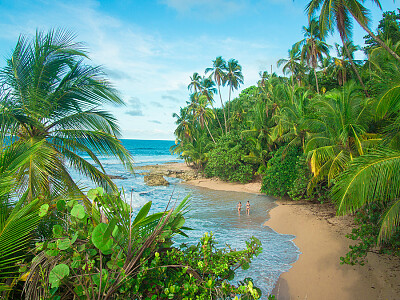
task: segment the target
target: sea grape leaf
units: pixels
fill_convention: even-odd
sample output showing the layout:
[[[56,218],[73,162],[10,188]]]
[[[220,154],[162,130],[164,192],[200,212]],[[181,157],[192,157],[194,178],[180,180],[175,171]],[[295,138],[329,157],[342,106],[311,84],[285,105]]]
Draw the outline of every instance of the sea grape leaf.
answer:
[[[59,200],[58,202],[57,200],[56,208],[57,206],[57,210],[62,211],[65,209],[66,205],[66,201],[64,200]]]
[[[99,194],[100,193],[99,190],[95,189],[90,189],[87,194],[87,197],[91,200],[95,200],[95,199]]]
[[[97,248],[105,254],[104,252],[108,252],[112,248],[113,244],[113,239],[109,238],[110,239],[104,239],[105,233],[107,229],[108,225],[104,223],[99,223],[94,229],[92,233],[92,241],[95,247]]]
[[[78,218],[79,219],[83,219],[85,216],[85,211],[83,205],[79,204],[75,204],[77,205],[74,205],[71,211],[71,215]]]
[[[67,202],[67,206],[71,208],[72,208],[77,204],[77,200],[71,200]]]
[[[104,189],[101,187],[97,187],[96,190],[98,191],[98,195],[103,196],[104,194]]]
[[[41,206],[39,210],[39,217],[44,217],[47,213],[49,209],[49,204],[45,204],[41,205]]]
[[[52,230],[53,232],[53,236],[56,238],[61,238],[63,235],[63,228],[62,226],[57,224],[58,225],[54,225]]]
[[[71,242],[69,238],[66,238],[62,240],[58,240],[58,248],[61,250],[66,250],[70,248],[71,244]]]
[[[49,276],[49,283],[51,284],[51,288],[55,288],[60,286],[60,283],[62,279],[68,276],[69,276],[70,270],[67,264],[60,264],[58,265],[57,265],[50,271]]]

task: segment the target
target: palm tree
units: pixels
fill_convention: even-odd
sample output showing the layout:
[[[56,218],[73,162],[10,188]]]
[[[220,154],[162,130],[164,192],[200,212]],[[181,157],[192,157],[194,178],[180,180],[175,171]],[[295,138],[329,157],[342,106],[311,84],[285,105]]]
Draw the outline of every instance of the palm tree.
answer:
[[[329,55],[329,45],[324,41],[324,37],[319,27],[319,21],[315,19],[311,19],[308,27],[303,26],[304,39],[299,42],[299,44],[302,48],[301,52],[301,56],[302,60],[306,60],[307,65],[313,68],[316,84],[317,93],[319,94],[318,78],[317,76],[316,69],[318,66],[318,61],[322,61],[323,55]]]
[[[346,168],[348,164],[353,158],[364,154],[365,148],[364,141],[368,139],[367,126],[370,116],[368,112],[370,104],[366,103],[364,98],[353,82],[349,82],[343,86],[340,90],[335,90],[318,97],[312,103],[317,115],[308,117],[308,127],[312,129],[313,134],[306,144],[305,151],[308,155],[310,159],[311,170],[314,175],[313,183],[326,178],[327,178],[329,183]]]
[[[213,80],[209,77],[203,76],[201,82],[202,91],[202,95],[206,96],[208,100],[208,102],[211,106],[214,112],[214,115],[217,116],[216,110],[213,104],[214,102],[214,94],[216,94],[217,90],[215,87],[215,84]],[[223,129],[220,121],[219,118],[216,118],[221,129],[222,135],[223,133]]]
[[[332,72],[336,75],[339,85],[343,86],[346,81],[347,81],[347,77],[348,69],[349,69],[351,65],[350,60],[353,60],[353,62],[358,64],[359,62],[354,60],[354,52],[361,49],[360,48],[359,46],[354,45],[352,41],[348,41],[347,43],[346,41],[346,47],[342,46],[338,45],[340,44],[335,43],[335,47],[337,54],[338,57],[334,57],[334,66]],[[347,54],[347,52],[350,54],[350,59],[349,58]],[[347,47],[347,51],[346,50]]]
[[[300,69],[301,67],[301,54],[299,50],[299,45],[295,44],[288,52],[288,58],[286,59],[279,59],[276,66],[281,67],[283,64],[283,68],[282,70],[284,74],[292,73],[290,74],[292,74],[291,78],[293,90],[294,88],[295,83],[294,82],[294,78]]]
[[[132,157],[117,138],[120,134],[115,118],[108,112],[101,109],[101,105],[108,104],[121,105],[123,102],[109,83],[104,77],[101,68],[83,64],[87,56],[81,44],[73,41],[74,37],[70,32],[59,30],[51,30],[47,33],[38,32],[32,41],[21,35],[14,51],[5,68],[1,70],[0,84],[2,88],[0,104],[0,119],[5,120],[0,129],[19,141],[27,143],[32,146],[38,142],[42,142],[40,151],[30,157],[29,162],[19,169],[17,177],[24,189],[28,190],[28,199],[32,200],[36,195],[65,192],[81,194],[76,184],[72,179],[68,169],[73,168],[96,183],[108,189],[112,189],[116,187],[107,175],[97,155],[116,156],[128,169],[132,169]],[[94,166],[79,154],[84,153],[90,157],[98,167]]]
[[[367,16],[368,9],[364,8],[358,0],[311,0],[306,7],[306,10],[310,19],[321,9],[319,17],[319,22],[322,32],[333,31],[333,26],[336,26],[345,49],[355,74],[356,74],[358,80],[362,86],[367,96],[367,92],[363,82],[347,48],[346,43],[351,40],[352,32],[351,33],[352,25],[352,21],[350,16],[352,15],[360,25],[363,24],[365,25],[369,23],[369,19]],[[374,2],[380,7],[379,0],[371,0]]]
[[[201,80],[202,82],[202,77],[196,72],[194,72],[192,76],[190,78],[191,81],[189,85],[188,86],[188,90],[194,93],[200,92],[202,91]]]
[[[228,110],[228,120],[230,116],[230,111],[231,93],[234,89],[237,90],[241,83],[242,85],[244,81],[244,80],[242,72],[242,67],[237,63],[239,62],[235,59],[231,59],[228,61],[227,68],[226,79],[226,83],[229,87],[229,91]]]
[[[195,110],[194,114],[194,118],[196,118],[199,122],[201,128],[203,129],[205,125],[210,136],[214,143],[215,144],[216,143],[214,138],[208,126],[208,120],[213,118],[214,120],[215,116],[213,112],[210,108],[207,108],[208,100],[206,96],[203,95],[199,97],[197,104],[198,104]]]
[[[180,114],[178,115],[177,113],[173,113],[173,117],[176,118],[175,125],[176,123],[177,127],[174,133],[178,138],[182,140],[186,139],[188,140],[193,139],[193,133],[191,117],[188,107],[183,107],[185,108],[180,108]]]
[[[213,67],[211,68],[207,68],[205,71],[206,74],[210,72],[211,72],[210,77],[213,78],[214,82],[217,84],[218,92],[220,99],[222,110],[223,110],[225,127],[225,133],[227,133],[227,122],[226,115],[224,107],[220,89],[221,85],[225,85],[226,79],[226,68],[227,70],[226,61],[220,56],[213,61]]]
[[[336,25],[341,37],[349,38],[351,35],[350,31],[351,27],[351,21],[349,17],[350,14],[356,21],[375,41],[395,58],[400,62],[400,57],[386,44],[377,36],[373,34],[369,27],[371,20],[368,16],[369,10],[362,5],[359,0],[311,0],[306,7],[310,19],[321,7],[320,18],[320,24],[324,30],[331,30],[334,22]],[[382,10],[382,8],[379,0],[370,0],[374,3]]]

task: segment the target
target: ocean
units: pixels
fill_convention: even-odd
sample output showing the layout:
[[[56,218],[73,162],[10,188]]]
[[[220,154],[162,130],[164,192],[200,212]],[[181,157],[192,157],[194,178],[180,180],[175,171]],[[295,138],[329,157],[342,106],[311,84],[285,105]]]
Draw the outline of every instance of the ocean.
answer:
[[[166,178],[171,184],[167,187],[151,187],[144,185],[143,175],[131,174],[124,169],[117,159],[104,157],[100,157],[107,174],[122,176],[127,179],[118,179],[114,181],[125,194],[128,202],[133,197],[133,207],[137,210],[147,202],[152,201],[151,212],[163,211],[172,197],[174,203],[178,202],[190,193],[190,209],[186,216],[188,222],[184,225],[195,229],[188,232],[189,238],[178,236],[174,240],[176,244],[184,243],[189,244],[197,244],[201,236],[206,232],[213,232],[219,245],[223,248],[227,243],[234,249],[244,248],[246,240],[253,236],[257,237],[262,242],[263,252],[253,260],[250,269],[245,271],[239,270],[234,281],[240,281],[247,277],[253,278],[256,286],[260,287],[263,292],[263,300],[271,292],[280,275],[291,268],[291,264],[298,259],[299,250],[292,241],[295,236],[279,234],[263,224],[269,219],[268,211],[275,206],[274,200],[266,196],[235,192],[217,191],[181,184],[181,180],[176,178]],[[169,148],[174,145],[174,141],[136,140],[122,139],[122,143],[130,152],[134,158],[136,166],[160,164],[171,162],[183,162],[178,156],[170,154]],[[72,171],[72,176],[82,188],[89,188],[96,187],[87,179],[83,178],[77,173]],[[244,208],[247,201],[251,203],[251,212],[249,216],[244,214]],[[243,202],[242,215],[238,216],[236,206],[239,201]]]

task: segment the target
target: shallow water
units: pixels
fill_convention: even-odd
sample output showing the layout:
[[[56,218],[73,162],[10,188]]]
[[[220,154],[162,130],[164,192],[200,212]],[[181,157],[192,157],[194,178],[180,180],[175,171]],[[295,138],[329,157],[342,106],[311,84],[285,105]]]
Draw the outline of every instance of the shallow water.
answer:
[[[105,169],[108,174],[125,176],[127,180],[114,180],[120,189],[124,188],[128,202],[132,196],[134,208],[138,210],[145,202],[152,201],[152,212],[164,211],[172,195],[172,204],[181,200],[187,195],[191,194],[190,210],[187,214],[187,221],[185,225],[194,229],[188,232],[189,238],[178,236],[174,239],[176,243],[197,244],[201,236],[206,232],[212,231],[221,247],[228,243],[232,248],[241,249],[245,247],[245,241],[254,235],[262,242],[263,252],[258,257],[254,259],[249,270],[239,270],[234,280],[238,281],[248,277],[253,278],[256,286],[261,288],[265,299],[267,294],[271,292],[281,273],[288,271],[293,263],[298,259],[299,250],[292,241],[295,236],[278,234],[267,226],[263,225],[268,218],[268,211],[275,206],[274,201],[268,196],[234,192],[218,191],[181,184],[179,179],[173,178],[166,179],[171,183],[169,187],[147,187],[143,181],[143,176],[130,174],[123,169],[120,163],[113,159],[103,159]],[[167,154],[171,142],[153,141],[147,145],[146,141],[137,142],[130,140],[123,140],[124,145],[133,153],[136,162],[139,166],[152,163],[162,163],[170,161],[177,161],[177,158]],[[81,186],[94,187],[87,179],[83,179],[74,171],[73,178],[80,179]],[[245,215],[245,203],[250,200],[251,208],[250,215]],[[242,215],[238,216],[236,205],[240,200],[242,204]]]

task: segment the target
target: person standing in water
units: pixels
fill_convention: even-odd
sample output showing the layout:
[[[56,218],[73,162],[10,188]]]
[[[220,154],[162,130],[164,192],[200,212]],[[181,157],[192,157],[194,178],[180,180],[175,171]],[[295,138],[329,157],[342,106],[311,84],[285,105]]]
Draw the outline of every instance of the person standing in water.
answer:
[[[246,214],[249,215],[250,211],[250,205],[249,201],[247,201],[246,206]]]
[[[240,215],[241,211],[241,210],[242,205],[240,201],[237,205],[238,214]]]

